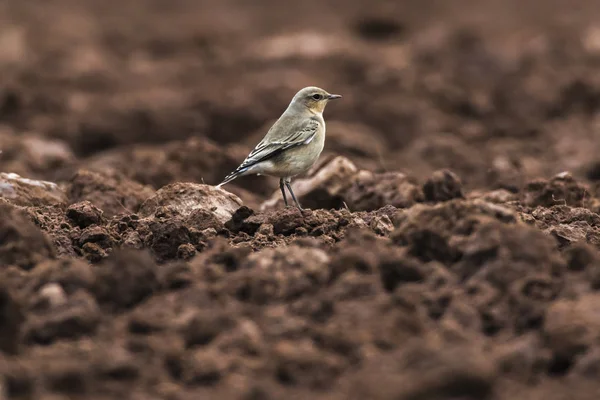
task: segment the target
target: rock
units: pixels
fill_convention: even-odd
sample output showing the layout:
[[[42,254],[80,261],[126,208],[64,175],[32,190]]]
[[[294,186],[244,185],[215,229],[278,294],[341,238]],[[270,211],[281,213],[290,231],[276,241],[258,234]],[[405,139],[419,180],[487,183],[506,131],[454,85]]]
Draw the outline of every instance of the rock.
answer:
[[[54,283],[49,283],[40,289],[39,293],[40,299],[45,303],[51,308],[59,306],[67,302],[67,297],[65,292],[60,284]]]
[[[33,270],[29,272],[31,292],[38,292],[43,288],[56,283],[66,294],[70,295],[81,289],[87,290],[91,289],[95,280],[95,276],[94,271],[89,264],[77,258],[62,258],[55,260],[48,260],[41,263]]]
[[[146,217],[153,216],[160,207],[164,207],[169,211],[184,217],[189,217],[195,211],[200,209],[212,212],[222,224],[229,220],[238,208],[242,206],[242,201],[236,196],[224,190],[209,185],[192,183],[175,183],[166,186],[157,191],[154,195],[145,201],[140,208],[139,212],[141,216]]]
[[[0,197],[15,205],[22,206],[36,206],[59,205],[64,204],[67,199],[65,193],[56,183],[32,179],[24,178],[14,173],[8,173],[0,172]]]

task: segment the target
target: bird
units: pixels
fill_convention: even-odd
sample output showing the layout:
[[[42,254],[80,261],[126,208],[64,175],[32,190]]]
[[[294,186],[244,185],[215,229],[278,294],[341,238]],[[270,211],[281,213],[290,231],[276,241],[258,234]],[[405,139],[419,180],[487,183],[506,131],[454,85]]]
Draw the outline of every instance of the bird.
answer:
[[[216,187],[219,188],[237,178],[243,176],[253,174],[270,176],[279,178],[279,185],[286,208],[289,206],[285,190],[287,188],[296,206],[300,211],[304,211],[297,199],[291,187],[291,179],[296,176],[309,170],[312,165],[317,161],[324,147],[326,130],[323,114],[325,108],[329,101],[341,98],[341,95],[331,94],[319,87],[309,86],[298,91],[294,96],[285,111],[267,132],[265,136],[249,154],[244,161]]]

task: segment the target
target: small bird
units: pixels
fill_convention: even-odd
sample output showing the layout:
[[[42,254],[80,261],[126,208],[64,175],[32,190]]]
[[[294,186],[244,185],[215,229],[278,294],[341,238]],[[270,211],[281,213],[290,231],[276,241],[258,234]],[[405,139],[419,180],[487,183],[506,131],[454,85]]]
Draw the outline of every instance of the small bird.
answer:
[[[285,186],[289,191],[295,204],[299,210],[303,210],[292,190],[291,184],[291,178],[307,171],[318,159],[324,147],[326,129],[323,114],[324,109],[330,100],[341,98],[342,96],[330,93],[318,87],[307,87],[300,90],[294,97],[285,111],[269,130],[260,142],[241,164],[220,183],[217,188],[241,176],[252,174],[272,176],[280,178],[279,183],[285,206],[288,207]]]

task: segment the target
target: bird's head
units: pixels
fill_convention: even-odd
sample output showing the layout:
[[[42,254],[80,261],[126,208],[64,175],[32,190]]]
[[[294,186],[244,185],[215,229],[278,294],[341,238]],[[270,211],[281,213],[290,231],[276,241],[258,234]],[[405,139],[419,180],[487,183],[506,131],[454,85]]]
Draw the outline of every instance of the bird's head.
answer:
[[[341,98],[343,96],[328,93],[327,91],[317,87],[307,87],[300,90],[293,98],[291,104],[294,108],[301,109],[307,108],[310,111],[314,113],[321,113],[324,111],[325,107],[330,100]]]

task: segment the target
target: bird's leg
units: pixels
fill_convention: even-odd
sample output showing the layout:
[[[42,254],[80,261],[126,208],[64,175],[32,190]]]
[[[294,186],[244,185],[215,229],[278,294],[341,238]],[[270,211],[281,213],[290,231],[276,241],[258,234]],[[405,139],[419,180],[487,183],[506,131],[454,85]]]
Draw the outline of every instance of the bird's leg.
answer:
[[[288,206],[288,203],[285,191],[284,184],[284,179],[282,178],[280,178],[280,182],[279,183],[281,192],[282,192],[283,199],[286,207]]]
[[[290,183],[292,181],[288,178],[289,179],[285,180],[285,184],[292,197],[292,198],[295,203],[297,207],[300,211],[304,211],[303,210],[295,196]]]

